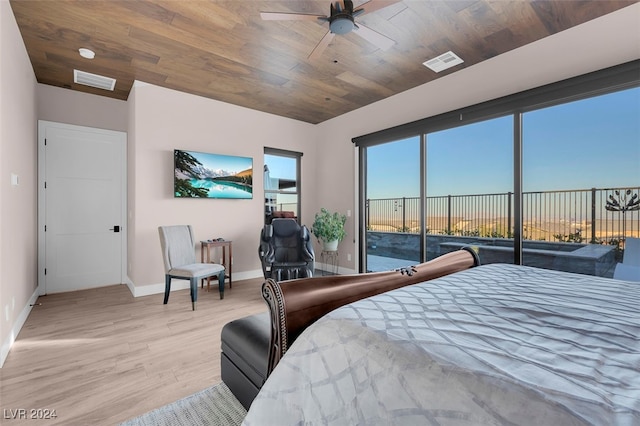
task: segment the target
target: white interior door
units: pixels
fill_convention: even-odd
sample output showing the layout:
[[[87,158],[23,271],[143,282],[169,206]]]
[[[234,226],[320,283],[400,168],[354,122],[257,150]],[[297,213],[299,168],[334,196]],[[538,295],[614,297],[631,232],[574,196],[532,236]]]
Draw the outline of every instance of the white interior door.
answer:
[[[39,121],[39,276],[42,294],[92,288],[124,282],[126,259],[124,226],[126,219],[125,195],[126,181],[126,134],[121,132]]]

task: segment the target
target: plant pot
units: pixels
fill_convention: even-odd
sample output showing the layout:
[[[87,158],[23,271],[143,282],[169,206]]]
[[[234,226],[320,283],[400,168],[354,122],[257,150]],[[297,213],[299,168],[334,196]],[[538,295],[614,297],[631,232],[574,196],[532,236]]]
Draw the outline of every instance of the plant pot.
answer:
[[[323,241],[323,250],[326,251],[337,251],[339,240],[337,239],[330,241]]]

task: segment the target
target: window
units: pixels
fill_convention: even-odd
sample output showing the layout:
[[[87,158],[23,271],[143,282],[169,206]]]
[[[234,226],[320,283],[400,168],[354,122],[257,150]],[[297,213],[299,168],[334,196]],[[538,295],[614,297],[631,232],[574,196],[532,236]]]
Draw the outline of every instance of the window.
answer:
[[[366,255],[389,245],[388,256],[404,259],[425,261],[464,245],[478,246],[482,263],[504,262],[610,277],[623,255],[625,238],[640,237],[640,212],[636,203],[640,194],[640,60],[622,65],[352,139],[360,150],[360,201],[360,241]],[[383,173],[377,181],[391,183],[396,192],[383,197],[392,199],[393,214],[401,210],[402,225],[387,228],[386,232],[405,236],[370,235],[377,230],[372,219],[373,195],[377,189],[369,173]],[[411,212],[406,189],[420,187],[421,203]],[[368,257],[361,254],[360,270],[371,269]],[[404,169],[396,174],[397,160],[404,155],[407,159]],[[386,156],[388,168],[373,164]],[[413,231],[419,233],[419,238],[408,238]]]
[[[513,117],[507,116],[426,134],[423,139],[418,136],[373,146],[366,147],[366,271],[382,271],[426,261],[465,245],[491,244],[497,246],[500,256],[484,256],[485,263],[499,262],[513,263],[513,240],[507,240],[512,237],[513,221],[512,213],[513,183]],[[421,184],[421,152],[425,152],[426,184]],[[426,196],[422,203],[419,195],[424,192]]]
[[[419,217],[420,177],[420,136],[374,146],[367,148],[366,191],[366,217],[367,223],[366,246],[366,271],[382,271],[419,263],[421,256],[420,244],[421,224]]]
[[[289,217],[296,218],[299,222],[301,203],[300,202],[300,161],[303,153],[301,153],[270,148],[265,148],[264,153],[264,182],[265,204],[265,223],[270,223],[274,217]]]
[[[513,263],[513,223],[512,214],[513,182],[513,116],[505,116],[427,134],[426,165],[427,182],[425,215],[428,231],[426,261],[445,253],[456,250],[465,245],[495,247],[491,253],[481,249],[483,263]]]
[[[626,206],[633,196],[640,195],[640,87],[545,108],[523,114],[523,264],[610,277],[617,260],[621,259],[626,237],[640,237],[640,212]],[[555,255],[541,256],[539,250],[547,250]],[[607,209],[607,203],[612,203],[611,209]]]

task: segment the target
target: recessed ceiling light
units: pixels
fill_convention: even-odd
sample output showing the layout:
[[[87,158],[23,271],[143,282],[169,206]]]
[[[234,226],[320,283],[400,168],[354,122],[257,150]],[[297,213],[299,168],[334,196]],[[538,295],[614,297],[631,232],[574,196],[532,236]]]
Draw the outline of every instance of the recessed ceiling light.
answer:
[[[95,57],[95,52],[87,48],[80,48],[79,51],[79,53],[83,58],[92,59]]]

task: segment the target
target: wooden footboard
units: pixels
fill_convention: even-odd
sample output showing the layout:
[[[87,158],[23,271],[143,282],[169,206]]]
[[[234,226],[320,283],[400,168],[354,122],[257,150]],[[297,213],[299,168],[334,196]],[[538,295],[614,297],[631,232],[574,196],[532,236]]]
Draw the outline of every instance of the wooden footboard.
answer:
[[[448,253],[430,261],[406,268],[389,271],[358,274],[325,276],[277,282],[270,278],[262,285],[262,294],[269,307],[271,319],[271,336],[267,376],[270,374],[294,340],[310,325],[325,314],[339,307],[358,300],[408,285],[430,280],[479,265],[478,255],[468,247],[458,251]]]

